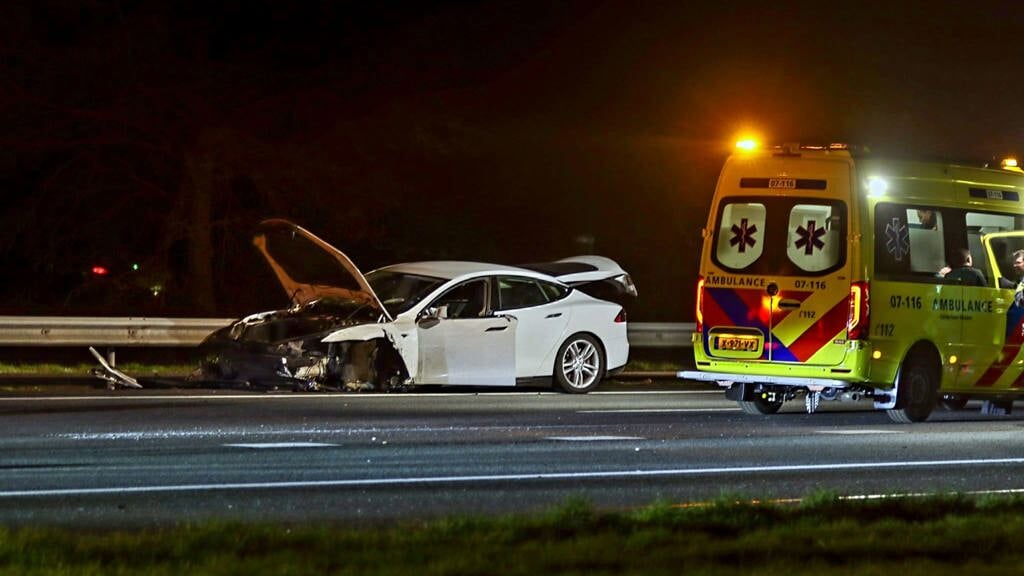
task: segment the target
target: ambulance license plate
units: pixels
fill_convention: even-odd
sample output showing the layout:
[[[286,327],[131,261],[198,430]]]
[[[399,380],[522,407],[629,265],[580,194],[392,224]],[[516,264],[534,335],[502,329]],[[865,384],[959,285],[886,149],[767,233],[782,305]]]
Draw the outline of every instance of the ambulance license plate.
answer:
[[[715,339],[715,346],[716,350],[736,351],[755,352],[759,351],[760,339],[756,337],[748,336],[717,336]]]

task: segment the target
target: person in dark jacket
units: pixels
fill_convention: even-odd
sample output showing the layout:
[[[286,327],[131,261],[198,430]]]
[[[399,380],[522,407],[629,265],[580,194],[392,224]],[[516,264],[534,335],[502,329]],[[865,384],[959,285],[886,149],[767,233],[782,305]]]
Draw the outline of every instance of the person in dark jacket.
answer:
[[[973,259],[968,249],[963,248],[956,251],[954,260],[951,262],[952,266],[948,270],[944,268],[945,274],[942,274],[946,279],[956,283],[971,286],[986,286],[986,280],[984,274],[979,270],[973,267]]]

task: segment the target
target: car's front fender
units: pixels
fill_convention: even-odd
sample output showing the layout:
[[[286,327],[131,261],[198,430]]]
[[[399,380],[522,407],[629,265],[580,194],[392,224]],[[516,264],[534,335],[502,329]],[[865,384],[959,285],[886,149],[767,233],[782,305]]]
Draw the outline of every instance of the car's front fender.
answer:
[[[364,324],[340,329],[330,333],[321,341],[325,342],[366,341],[380,338],[393,339],[389,332],[385,327],[387,325],[376,323],[378,324]]]
[[[340,329],[330,333],[322,341],[326,343],[339,342],[366,341],[377,339],[384,339],[392,345],[405,364],[406,372],[411,378],[415,379],[418,364],[417,359],[418,350],[415,337],[407,338],[408,334],[403,332],[391,322],[387,323],[364,324]]]

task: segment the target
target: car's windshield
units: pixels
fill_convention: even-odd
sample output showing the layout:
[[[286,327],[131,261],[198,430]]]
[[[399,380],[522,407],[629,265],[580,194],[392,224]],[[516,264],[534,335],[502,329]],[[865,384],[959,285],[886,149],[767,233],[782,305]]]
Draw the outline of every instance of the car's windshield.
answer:
[[[443,279],[426,276],[383,270],[377,270],[367,274],[366,278],[371,287],[392,317],[396,316],[409,309],[443,283]]]
[[[298,306],[295,310],[305,315],[324,315],[353,320],[372,322],[380,315],[380,311],[374,306],[368,306],[364,300],[351,298],[344,298],[333,296],[324,296]]]

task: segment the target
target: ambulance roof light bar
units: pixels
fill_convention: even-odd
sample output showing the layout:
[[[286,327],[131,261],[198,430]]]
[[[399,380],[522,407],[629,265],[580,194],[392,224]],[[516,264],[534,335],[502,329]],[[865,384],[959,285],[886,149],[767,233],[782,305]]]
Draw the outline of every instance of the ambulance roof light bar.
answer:
[[[1002,159],[1000,163],[1000,167],[1005,170],[1021,173],[1024,173],[1024,169],[1020,167],[1017,159],[1013,157],[1007,157]]]
[[[738,150],[747,151],[751,151],[755,150],[759,147],[759,143],[756,139],[748,137],[738,139],[735,146]]]
[[[843,142],[808,143],[792,142],[787,142],[780,145],[769,146],[768,148],[783,155],[789,155],[798,156],[801,151],[844,151],[852,153],[868,151],[867,147],[858,146]],[[735,147],[738,152],[751,152],[759,149],[763,147],[760,141],[756,138],[751,136],[743,135],[735,142]]]
[[[831,151],[849,151],[858,149],[858,146],[842,142],[834,142],[820,143],[816,142],[814,143],[784,143],[780,148],[790,150]]]

